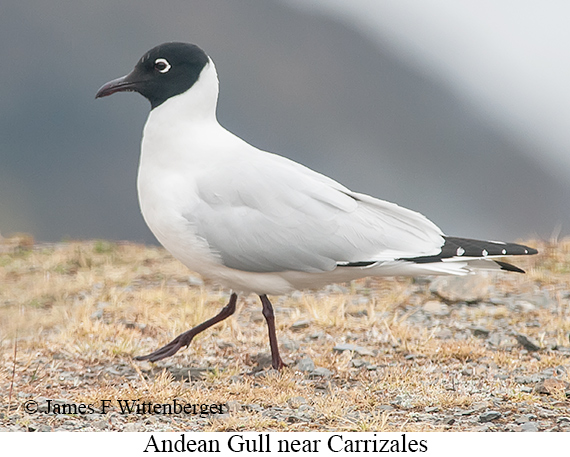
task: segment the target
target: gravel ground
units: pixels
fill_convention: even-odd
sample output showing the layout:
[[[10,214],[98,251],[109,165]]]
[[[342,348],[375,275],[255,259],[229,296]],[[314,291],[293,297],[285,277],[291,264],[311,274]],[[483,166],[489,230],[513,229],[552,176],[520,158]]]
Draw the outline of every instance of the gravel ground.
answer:
[[[244,298],[233,321],[210,330],[174,357],[155,364],[133,362],[132,356],[157,348],[178,333],[169,310],[177,310],[177,294],[193,293],[195,298],[217,306],[204,308],[214,314],[228,295],[204,285],[199,278],[186,272],[159,249],[121,244],[105,250],[91,244],[82,249],[95,252],[91,261],[60,272],[73,288],[61,283],[49,306],[39,305],[28,296],[18,309],[26,309],[15,349],[14,336],[1,339],[0,431],[230,431],[241,430],[468,431],[570,431],[570,288],[566,269],[552,273],[552,255],[528,262],[529,274],[482,274],[458,278],[364,280],[274,299],[279,340],[287,368],[279,372],[271,369],[261,308],[255,297]],[[65,246],[27,259],[18,268],[4,261],[4,275],[23,287],[27,276],[59,271],[46,258],[61,250],[77,256],[77,246]],[[121,412],[120,399],[156,405],[153,413]],[[13,319],[12,292],[1,294],[0,320]],[[165,405],[209,405],[203,414],[189,406],[186,414],[164,414]],[[144,314],[151,304],[165,310],[163,320]],[[33,296],[46,302],[46,289],[40,289]],[[45,317],[61,311],[61,317],[48,324]],[[89,280],[81,280],[81,272],[90,272]],[[102,270],[96,271],[99,259],[105,259]],[[132,277],[116,273],[123,267]],[[65,255],[56,262],[70,264]],[[15,329],[3,327],[8,336]]]

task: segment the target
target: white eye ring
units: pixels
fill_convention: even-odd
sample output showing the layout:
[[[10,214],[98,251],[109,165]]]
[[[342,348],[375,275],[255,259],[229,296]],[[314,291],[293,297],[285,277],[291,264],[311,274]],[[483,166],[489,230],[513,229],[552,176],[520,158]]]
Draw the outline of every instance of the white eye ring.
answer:
[[[158,72],[163,73],[163,74],[168,72],[171,68],[170,64],[166,59],[162,58],[157,58],[154,63],[154,67]]]

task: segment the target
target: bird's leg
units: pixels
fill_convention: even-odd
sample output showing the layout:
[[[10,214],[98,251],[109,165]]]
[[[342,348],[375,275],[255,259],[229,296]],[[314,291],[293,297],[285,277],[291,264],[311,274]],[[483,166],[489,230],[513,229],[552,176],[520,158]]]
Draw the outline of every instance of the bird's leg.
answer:
[[[273,308],[271,303],[265,294],[260,296],[263,306],[262,313],[267,323],[268,329],[269,337],[272,359],[272,365],[274,369],[278,370],[287,366],[282,360],[279,353],[278,343],[276,335],[275,323],[274,314]]]
[[[172,356],[182,348],[189,345],[194,337],[198,334],[219,322],[231,316],[235,311],[237,299],[237,293],[232,293],[228,304],[215,316],[185,332],[176,337],[173,341],[150,354],[133,358],[138,361],[148,360],[153,362]]]

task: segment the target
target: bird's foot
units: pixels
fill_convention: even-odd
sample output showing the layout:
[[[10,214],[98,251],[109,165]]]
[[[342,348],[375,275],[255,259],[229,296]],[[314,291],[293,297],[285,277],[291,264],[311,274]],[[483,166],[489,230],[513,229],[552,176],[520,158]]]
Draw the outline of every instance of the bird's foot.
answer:
[[[237,293],[232,293],[229,303],[215,316],[185,332],[181,334],[169,343],[150,354],[142,356],[135,357],[134,360],[141,361],[147,360],[153,362],[169,357],[175,354],[183,347],[187,347],[195,336],[215,324],[231,316],[235,311],[237,299]]]
[[[276,357],[272,357],[272,367],[276,370],[281,370],[282,368],[286,368],[287,366],[282,360],[280,357],[280,356]]]
[[[186,347],[190,344],[195,334],[194,328],[181,334],[169,343],[155,351],[147,355],[134,357],[134,360],[139,361],[147,361],[155,362],[171,356],[177,353],[181,348]]]

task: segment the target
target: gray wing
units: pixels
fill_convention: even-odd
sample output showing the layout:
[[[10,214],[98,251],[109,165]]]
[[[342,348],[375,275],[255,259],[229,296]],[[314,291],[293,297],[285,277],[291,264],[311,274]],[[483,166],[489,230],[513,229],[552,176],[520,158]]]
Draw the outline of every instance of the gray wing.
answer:
[[[311,272],[331,271],[339,265],[354,262],[373,262],[426,255],[438,254],[444,242],[440,229],[419,213],[365,195],[352,192],[335,181],[287,159],[271,154],[265,154],[262,159],[243,162],[235,169],[224,168],[197,179],[199,203],[183,216],[194,226],[198,236],[206,240],[212,250],[216,252],[225,266],[243,271],[262,272],[298,271]]]

